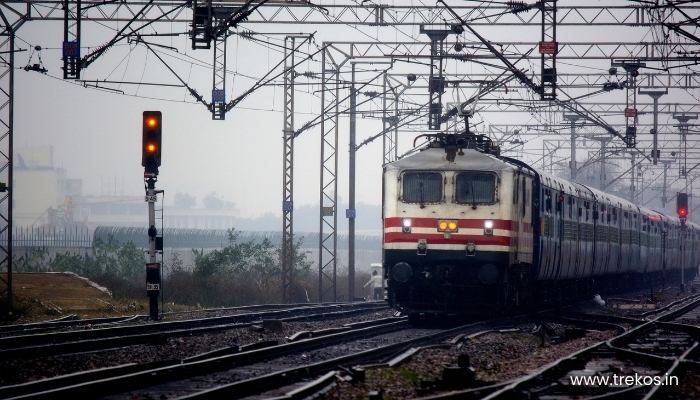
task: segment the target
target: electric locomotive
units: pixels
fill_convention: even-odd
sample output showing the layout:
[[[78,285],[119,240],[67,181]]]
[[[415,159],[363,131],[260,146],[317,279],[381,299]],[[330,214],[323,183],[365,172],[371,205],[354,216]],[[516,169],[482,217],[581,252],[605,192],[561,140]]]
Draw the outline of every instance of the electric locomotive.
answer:
[[[520,161],[502,156],[485,135],[463,134],[431,134],[429,144],[419,152],[385,166],[383,180],[383,260],[389,303],[411,315],[430,314],[469,314],[478,311],[498,311],[522,306],[558,302],[596,293],[608,293],[634,286],[661,284],[670,279],[692,279],[696,274],[700,256],[697,226],[691,223],[683,225],[677,218],[639,206],[619,197],[539,171]]]

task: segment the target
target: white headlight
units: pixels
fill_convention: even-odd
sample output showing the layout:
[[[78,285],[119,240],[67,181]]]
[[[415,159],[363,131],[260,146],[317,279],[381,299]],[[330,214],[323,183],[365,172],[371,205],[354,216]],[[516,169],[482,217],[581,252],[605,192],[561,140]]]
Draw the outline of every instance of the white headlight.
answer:
[[[492,220],[485,220],[484,223],[484,228],[487,229],[492,229],[494,224]]]
[[[409,218],[404,218],[402,221],[402,223],[403,227],[410,228],[412,223],[411,219]]]

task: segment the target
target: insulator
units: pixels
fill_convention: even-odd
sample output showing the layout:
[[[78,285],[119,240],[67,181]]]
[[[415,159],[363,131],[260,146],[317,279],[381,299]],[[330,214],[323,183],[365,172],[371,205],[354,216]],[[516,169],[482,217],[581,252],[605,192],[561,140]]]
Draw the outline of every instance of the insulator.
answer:
[[[529,7],[524,1],[512,1],[512,0],[507,2],[507,6],[511,11],[512,12],[516,14],[521,12],[526,11],[530,8]]]

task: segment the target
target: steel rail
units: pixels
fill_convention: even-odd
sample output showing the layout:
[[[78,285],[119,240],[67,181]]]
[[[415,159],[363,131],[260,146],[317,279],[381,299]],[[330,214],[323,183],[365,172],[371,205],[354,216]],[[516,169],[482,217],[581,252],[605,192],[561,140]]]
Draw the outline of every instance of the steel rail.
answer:
[[[343,365],[348,365],[375,360],[380,360],[406,350],[413,346],[435,343],[454,335],[467,331],[480,331],[488,324],[493,324],[494,321],[481,321],[407,340],[326,360],[278,371],[205,390],[188,396],[179,397],[179,399],[237,399],[262,393],[288,385],[331,371]]]
[[[505,398],[511,398],[519,393],[527,392],[533,387],[543,387],[547,382],[556,381],[581,364],[597,356],[630,359],[637,361],[645,365],[653,365],[661,374],[673,371],[680,362],[697,347],[697,339],[682,351],[678,357],[660,356],[628,348],[622,347],[629,338],[641,336],[657,327],[684,331],[693,330],[696,335],[691,335],[691,339],[700,333],[700,328],[681,324],[672,324],[664,321],[675,318],[699,306],[700,302],[700,295],[691,295],[682,300],[683,306],[670,310],[650,321],[643,323],[616,337],[600,342],[556,360],[535,372],[515,381],[485,397],[485,400]],[[633,386],[628,388],[606,393],[606,395],[645,395],[648,391],[641,394],[636,392],[643,392],[645,388]],[[571,386],[557,385],[549,385],[549,389],[559,388],[559,392],[572,389]]]
[[[161,367],[131,371],[130,367],[137,370],[138,366],[120,366],[110,369],[91,371],[54,378],[48,382],[44,381],[32,382],[8,388],[0,388],[0,396],[5,397],[8,392],[13,399],[93,398],[160,384],[243,366],[283,356],[307,351],[345,342],[397,331],[409,326],[405,319],[367,327],[362,327],[343,332],[287,343],[256,348],[249,348],[245,351],[201,360],[195,358],[176,363],[167,363]]]
[[[31,357],[97,350],[146,343],[163,343],[168,337],[200,334],[250,326],[265,318],[276,319],[288,322],[309,319],[324,319],[347,316],[386,308],[385,305],[371,304],[367,306],[355,306],[347,310],[337,306],[309,307],[217,317],[150,324],[101,328],[89,330],[46,333],[33,335],[13,336],[0,338],[0,358]]]

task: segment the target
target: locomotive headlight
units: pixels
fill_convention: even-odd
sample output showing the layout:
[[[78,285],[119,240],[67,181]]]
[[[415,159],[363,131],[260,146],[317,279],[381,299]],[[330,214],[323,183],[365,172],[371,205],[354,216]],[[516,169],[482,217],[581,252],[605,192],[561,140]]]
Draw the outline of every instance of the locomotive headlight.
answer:
[[[410,218],[404,218],[402,221],[402,232],[405,233],[411,233],[411,230],[412,222]]]
[[[485,220],[484,223],[484,235],[487,236],[492,236],[493,234],[493,228],[494,224],[492,220]]]

